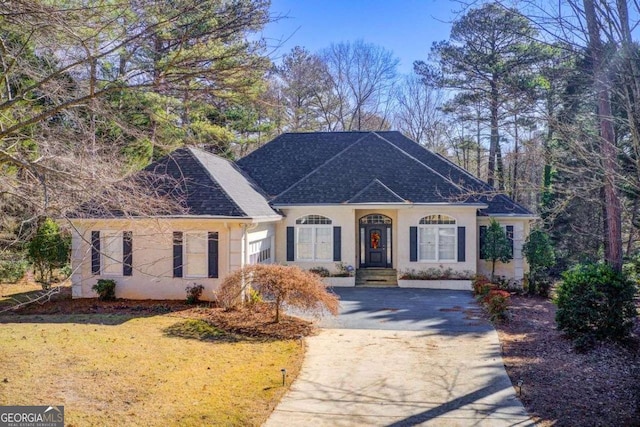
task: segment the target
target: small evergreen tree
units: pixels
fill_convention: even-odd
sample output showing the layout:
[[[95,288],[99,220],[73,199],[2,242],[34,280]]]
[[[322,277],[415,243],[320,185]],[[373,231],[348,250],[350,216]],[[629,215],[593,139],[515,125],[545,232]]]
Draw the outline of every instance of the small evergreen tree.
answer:
[[[533,229],[529,235],[523,247],[523,253],[527,260],[530,268],[529,279],[529,293],[537,293],[544,296],[548,296],[549,286],[549,276],[548,272],[549,268],[554,266],[556,261],[555,254],[548,235],[542,229]]]
[[[513,258],[512,251],[512,245],[505,232],[498,222],[494,219],[490,219],[490,224],[486,231],[481,249],[481,254],[483,258],[492,262],[491,280],[494,280],[496,262],[499,261],[505,263],[509,262]]]
[[[51,218],[46,218],[39,225],[35,235],[27,246],[27,253],[29,260],[33,263],[36,280],[42,284],[43,288],[47,289],[51,283],[54,269],[63,267],[68,262],[70,247],[70,238],[62,234],[58,225]]]

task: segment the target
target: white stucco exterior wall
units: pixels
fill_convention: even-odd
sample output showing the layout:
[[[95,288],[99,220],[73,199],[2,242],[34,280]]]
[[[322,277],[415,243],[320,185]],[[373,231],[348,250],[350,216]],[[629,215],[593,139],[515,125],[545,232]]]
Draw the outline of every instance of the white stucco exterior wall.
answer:
[[[238,222],[201,218],[184,218],[182,219],[119,219],[97,220],[77,220],[73,222],[75,228],[72,238],[72,294],[74,298],[96,297],[95,292],[91,288],[101,278],[116,280],[116,294],[117,298],[140,299],[186,299],[185,286],[201,283],[205,288],[201,299],[211,300],[222,279],[232,270],[240,268],[244,254],[244,241],[249,239],[251,232],[244,229],[252,227]],[[189,232],[218,232],[218,278],[187,277],[173,278],[173,243],[172,239],[174,231]],[[132,276],[114,275],[93,275],[91,271],[91,231],[132,231],[133,272]],[[254,227],[254,234],[273,235],[275,227],[272,222]]]
[[[296,265],[303,269],[307,269],[315,267],[324,267],[331,271],[335,271],[336,262],[332,260],[326,261],[287,261],[286,252],[286,233],[287,227],[295,227],[297,219],[303,216],[310,215],[319,215],[332,219],[332,227],[341,226],[341,259],[344,264],[356,267],[357,265],[356,242],[355,209],[349,206],[326,206],[322,207],[310,206],[308,207],[300,207],[281,209],[285,216],[284,220],[280,222],[276,225],[275,239],[276,243],[276,262],[289,265]]]
[[[412,269],[417,271],[432,268],[441,268],[446,269],[450,268],[455,271],[462,272],[466,271],[472,274],[476,272],[477,247],[476,242],[477,238],[476,213],[477,208],[473,207],[439,206],[416,206],[410,209],[398,211],[398,260],[395,265],[400,273]],[[419,226],[419,220],[427,215],[443,214],[455,218],[457,227],[465,227],[465,262],[424,261],[410,262],[410,226]],[[457,253],[457,237],[456,239],[456,255]]]
[[[388,205],[374,206],[351,206],[301,207],[281,208],[286,218],[276,226],[276,239],[277,245],[276,262],[299,266],[305,269],[321,266],[335,272],[335,261],[286,261],[286,228],[296,226],[296,219],[306,215],[320,215],[330,218],[333,226],[341,226],[341,254],[343,263],[359,268],[360,264],[360,252],[359,219],[370,214],[382,214],[392,219],[392,266],[400,272],[407,270],[422,270],[430,268],[450,268],[456,271],[475,273],[477,268],[477,226],[476,207],[402,205],[394,207]],[[466,250],[464,262],[428,262],[424,261],[410,262],[410,226],[419,226],[419,221],[422,217],[434,214],[446,214],[456,219],[456,227],[465,227],[465,238]]]

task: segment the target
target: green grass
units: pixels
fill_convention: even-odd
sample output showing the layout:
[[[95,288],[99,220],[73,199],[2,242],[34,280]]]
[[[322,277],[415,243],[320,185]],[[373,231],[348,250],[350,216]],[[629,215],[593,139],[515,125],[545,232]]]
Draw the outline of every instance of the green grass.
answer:
[[[297,375],[304,352],[298,341],[276,341],[262,342],[238,340],[200,320],[188,320],[170,315],[132,318],[126,315],[68,315],[8,316],[0,319],[0,367],[0,405],[64,405],[66,426],[111,425],[148,426],[261,425],[286,389],[281,386],[281,368],[286,368],[292,380]]]

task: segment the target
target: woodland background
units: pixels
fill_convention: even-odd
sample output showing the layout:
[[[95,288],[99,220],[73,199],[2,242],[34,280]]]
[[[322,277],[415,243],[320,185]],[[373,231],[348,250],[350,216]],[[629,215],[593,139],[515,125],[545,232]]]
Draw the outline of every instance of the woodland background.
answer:
[[[617,269],[640,258],[640,49],[636,42],[639,7],[636,2],[589,0],[549,3],[529,1],[460,3],[464,11],[452,24],[450,38],[426,47],[424,57],[415,59],[413,75],[399,75],[394,52],[362,40],[338,41],[315,53],[299,46],[273,60],[274,47],[259,37],[261,27],[282,18],[271,13],[268,0],[133,0],[124,2],[117,0],[20,0],[0,3],[0,258],[16,260],[44,218],[65,219],[90,200],[108,211],[139,215],[162,213],[168,203],[129,178],[154,160],[181,146],[196,145],[231,159],[242,157],[282,132],[313,131],[398,130],[425,147],[439,153],[518,201],[540,217],[538,226],[548,233],[556,250],[556,273],[578,262],[603,260]]]

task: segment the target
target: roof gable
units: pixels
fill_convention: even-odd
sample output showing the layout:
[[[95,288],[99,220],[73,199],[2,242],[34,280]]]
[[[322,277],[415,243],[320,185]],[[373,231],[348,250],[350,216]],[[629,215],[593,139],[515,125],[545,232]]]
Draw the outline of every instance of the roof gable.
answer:
[[[377,179],[374,179],[359,192],[351,198],[348,202],[353,204],[362,203],[403,203],[406,201],[391,190],[385,185]]]
[[[158,189],[159,194],[172,196],[179,200],[188,210],[188,214],[193,215],[229,217],[253,217],[278,216],[268,204],[264,198],[232,163],[213,154],[194,148],[181,148],[146,167],[145,171],[157,176],[170,178],[170,180],[163,179]]]

